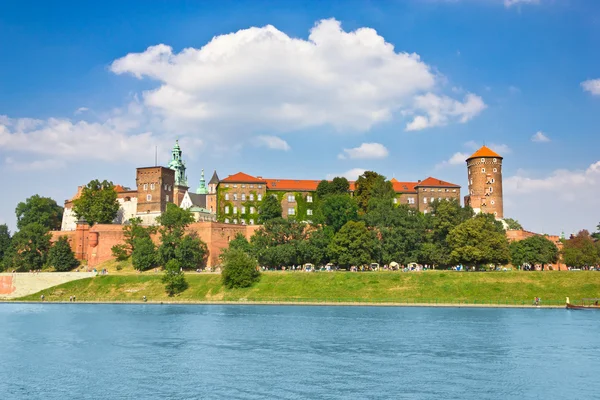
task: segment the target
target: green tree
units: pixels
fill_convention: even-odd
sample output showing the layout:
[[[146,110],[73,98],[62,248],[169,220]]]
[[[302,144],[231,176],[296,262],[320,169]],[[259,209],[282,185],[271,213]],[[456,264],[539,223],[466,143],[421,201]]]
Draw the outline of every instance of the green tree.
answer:
[[[358,208],[354,199],[348,195],[332,194],[325,197],[319,204],[321,214],[326,225],[332,227],[335,232],[339,231],[348,221],[356,221],[358,218]]]
[[[186,280],[179,261],[175,259],[170,259],[166,264],[164,270],[164,274],[161,281],[165,284],[165,290],[169,296],[174,296],[174,295],[182,292],[188,288],[188,284]]]
[[[349,181],[344,177],[334,177],[330,184],[330,189],[329,194],[348,194],[349,192],[350,184],[349,186]]]
[[[361,265],[370,263],[375,259],[377,243],[372,232],[367,229],[364,221],[349,221],[335,234],[329,246],[329,250],[332,257],[338,264],[342,266]]]
[[[408,205],[404,204],[393,208],[386,215],[382,215],[384,218],[378,228],[381,250],[381,256],[379,261],[388,264],[393,261],[405,264],[418,261],[421,249],[425,236],[425,228],[422,214]]]
[[[6,267],[19,271],[23,271],[40,269],[46,264],[48,253],[51,245],[50,241],[51,237],[46,227],[38,223],[32,223],[25,226],[14,235],[11,241],[11,245],[6,258],[8,258]]]
[[[159,231],[161,244],[158,249],[158,261],[164,266],[169,260],[177,258],[177,248],[180,244],[185,234],[186,227],[194,221],[193,215],[187,210],[183,209],[172,203],[168,203],[165,212],[156,220],[160,225]]]
[[[359,208],[359,211],[364,214],[368,211],[368,205],[369,201],[372,196],[372,189],[377,181],[385,182],[385,177],[375,172],[371,171],[366,171],[361,175],[360,175],[355,184],[354,198],[355,198]]]
[[[509,262],[510,254],[508,241],[505,232],[500,224],[495,220],[493,215],[489,214],[478,214],[478,215],[462,223],[451,230],[447,237],[447,241],[451,249],[450,260],[456,264],[463,264],[467,266],[503,265]]]
[[[129,247],[125,244],[118,244],[111,247],[111,251],[113,256],[114,257],[119,261],[123,261],[127,260],[130,256],[131,254],[129,250]]]
[[[298,251],[300,260],[300,264],[308,263],[312,263],[316,265],[322,265],[327,263],[329,259],[328,247],[332,240],[334,235],[333,229],[329,227],[317,227],[307,232],[307,238],[298,242]]]
[[[564,261],[568,266],[581,268],[582,267],[597,265],[600,261],[600,253],[599,248],[587,230],[582,230],[576,235],[565,241],[562,252]]]
[[[597,232],[593,233],[592,236],[596,241],[600,240],[600,224],[598,224],[596,228],[597,230]]]
[[[222,254],[223,268],[221,275],[223,284],[228,289],[249,287],[260,280],[261,275],[257,268],[257,262],[252,256],[239,249],[229,249]]]
[[[101,182],[98,180],[91,180],[83,189],[80,198],[73,201],[73,210],[77,218],[84,218],[90,225],[99,224],[111,224],[117,216],[120,207],[117,198],[117,193],[112,182],[105,180]]]
[[[523,230],[523,228],[521,224],[516,220],[512,218],[504,218],[504,221],[507,225],[509,230]]]
[[[144,226],[142,223],[142,219],[138,217],[129,219],[124,225],[123,228],[124,241],[130,253],[134,250],[135,245],[135,241],[140,238],[151,237],[151,235],[156,233],[157,229],[155,226]]]
[[[558,249],[554,243],[543,236],[533,236],[523,240],[510,243],[511,261],[514,266],[521,266],[528,263],[530,266],[541,265],[543,270],[545,265],[555,263],[558,259],[559,253]]]
[[[256,231],[251,238],[250,242],[254,250],[254,254],[261,265],[275,267],[297,263],[299,258],[297,251],[299,242],[305,239],[305,235],[306,224],[281,218],[266,221],[264,225]]]
[[[33,223],[37,223],[45,227],[49,230],[60,230],[61,228],[63,212],[63,207],[59,206],[54,199],[46,197],[42,197],[36,194],[26,199],[26,201],[18,203],[15,211],[17,219],[17,225],[18,229],[21,229],[27,225]]]
[[[79,266],[80,262],[76,259],[66,236],[62,236],[53,244],[48,253],[48,257],[47,264],[52,267],[54,267],[56,271],[69,271]]]
[[[331,191],[330,182],[326,180],[321,180],[318,185],[315,192],[317,197],[319,198],[323,198],[329,194],[331,193]]]
[[[240,250],[248,254],[253,254],[253,246],[243,234],[238,232],[230,242],[229,241],[228,249],[235,249]]]
[[[155,268],[159,265],[157,249],[155,245],[150,237],[140,237],[135,239],[134,251],[131,254],[133,268],[140,271],[144,271]]]
[[[10,248],[11,242],[11,237],[10,232],[6,224],[1,224],[0,227],[0,271],[4,270],[4,257],[8,252]]]
[[[205,266],[208,255],[208,247],[198,236],[195,232],[193,232],[184,236],[175,250],[175,255],[180,264],[183,269],[196,269]]]
[[[259,212],[260,216],[259,218],[261,223],[264,223],[270,220],[282,217],[282,208],[281,204],[278,199],[274,196],[270,195],[266,195],[261,202],[259,208]]]

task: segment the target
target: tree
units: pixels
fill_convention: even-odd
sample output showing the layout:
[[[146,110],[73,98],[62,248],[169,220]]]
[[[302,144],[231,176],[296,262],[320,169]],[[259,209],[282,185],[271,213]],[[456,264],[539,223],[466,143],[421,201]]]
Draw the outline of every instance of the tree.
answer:
[[[507,225],[509,230],[523,230],[523,228],[521,224],[516,220],[511,218],[504,218],[504,221]]]
[[[164,266],[169,260],[177,258],[177,253],[176,249],[180,245],[185,233],[185,228],[195,220],[190,211],[183,209],[172,203],[168,203],[165,211],[161,216],[157,218],[157,222],[161,225],[159,229],[161,243],[158,249],[158,261]]]
[[[371,171],[366,171],[361,175],[360,175],[355,184],[354,196],[358,205],[359,209],[362,213],[366,213],[368,210],[368,204],[372,194],[371,190],[375,184],[376,181],[381,181],[385,182],[385,177],[375,172]]]
[[[598,245],[594,241],[587,230],[582,230],[577,234],[564,242],[563,251],[563,258],[565,263],[569,266],[581,268],[582,267],[597,265],[600,261],[600,253]]]
[[[8,253],[11,243],[11,237],[10,232],[6,224],[1,224],[0,227],[0,271],[3,271],[4,257]]]
[[[328,247],[334,235],[333,229],[329,227],[317,227],[319,228],[314,228],[307,233],[307,239],[298,242],[298,251],[301,264],[309,262],[318,265],[326,264],[329,260]]]
[[[188,284],[186,280],[179,261],[175,259],[170,259],[166,264],[164,269],[164,273],[162,281],[165,285],[165,290],[169,296],[174,296],[174,295],[182,292],[188,288]]]
[[[138,217],[129,220],[125,223],[123,229],[124,241],[130,253],[134,250],[135,245],[135,241],[140,238],[149,237],[157,231],[156,226],[146,226],[142,225],[142,219]]]
[[[250,241],[256,257],[261,265],[265,265],[275,267],[297,263],[299,259],[298,252],[298,243],[306,238],[305,232],[306,224],[281,218],[277,218],[268,221],[260,228],[255,232]]]
[[[554,264],[558,259],[559,253],[558,249],[554,243],[543,236],[538,236],[536,235],[520,241],[515,241],[510,244],[511,260],[512,264],[516,266],[521,266],[528,263],[530,266],[541,265],[543,270],[545,264]]]
[[[195,232],[189,234],[184,236],[175,250],[176,259],[180,262],[182,269],[195,269],[205,266],[208,253],[208,247],[198,236]]]
[[[80,262],[76,259],[66,236],[62,236],[53,244],[48,253],[48,265],[55,268],[56,271],[69,271],[79,266]]]
[[[263,223],[270,220],[282,217],[282,208],[281,204],[278,199],[274,196],[270,195],[266,195],[261,202],[260,207],[259,205],[260,222]]]
[[[157,250],[155,245],[150,237],[141,237],[136,239],[135,240],[135,244],[133,252],[131,254],[133,268],[140,271],[145,271],[159,266]]]
[[[63,207],[59,206],[54,199],[46,197],[42,197],[36,194],[26,199],[26,201],[18,203],[15,211],[17,219],[17,225],[18,229],[22,229],[25,226],[31,223],[37,223],[45,227],[49,230],[60,230],[61,228],[63,212]]]
[[[480,266],[492,264],[496,265],[500,265],[508,263],[510,257],[509,246],[505,233],[500,223],[500,227],[492,214],[478,214],[478,215],[462,223],[451,230],[447,237],[447,241],[451,249],[450,258],[452,263],[459,264],[463,264],[469,266]]]
[[[354,221],[358,219],[358,208],[355,200],[346,194],[329,194],[324,200],[320,202],[320,212],[326,225],[332,227],[335,232],[339,231],[348,221]]]
[[[596,241],[600,240],[600,224],[598,224],[596,228],[597,230],[597,232],[593,233],[592,236]]]
[[[80,198],[73,201],[73,210],[77,218],[84,218],[90,225],[99,224],[111,224],[117,216],[120,207],[117,198],[117,193],[112,182],[105,180],[101,182],[98,180],[91,180],[83,189]]]
[[[349,181],[344,177],[334,177],[330,184],[330,189],[329,194],[348,194],[349,192],[350,184],[349,186]]]
[[[367,229],[364,221],[348,221],[336,234],[328,247],[333,259],[340,265],[345,266],[368,264],[374,260],[377,243],[372,232]]]
[[[6,267],[14,269],[18,271],[23,271],[40,269],[46,264],[48,252],[50,248],[51,244],[50,240],[51,236],[45,226],[34,222],[25,226],[14,235],[11,241],[11,245],[8,251],[7,263]]]
[[[249,287],[260,280],[260,273],[257,268],[256,260],[240,249],[229,249],[222,254],[223,267],[222,276],[223,285],[228,289]]]
[[[317,197],[319,198],[323,198],[327,195],[331,193],[330,182],[326,180],[321,180],[318,185],[315,192]]]

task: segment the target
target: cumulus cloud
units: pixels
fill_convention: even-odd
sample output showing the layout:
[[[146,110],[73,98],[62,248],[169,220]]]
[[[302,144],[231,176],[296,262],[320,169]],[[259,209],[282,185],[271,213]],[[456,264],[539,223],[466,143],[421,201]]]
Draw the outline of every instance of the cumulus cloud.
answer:
[[[428,94],[416,96],[412,110],[406,114],[423,113],[426,115],[417,115],[406,126],[406,131],[414,131],[437,126],[444,126],[451,122],[456,122],[465,123],[480,113],[487,107],[480,96],[472,94],[467,94],[462,102],[451,98],[447,96],[441,96],[431,93],[426,93]]]
[[[441,169],[448,166],[466,165],[466,160],[470,155],[470,154],[462,152],[455,152],[449,159],[442,162],[436,165],[435,169]]]
[[[88,109],[90,108],[84,107],[80,107],[73,113],[76,115],[83,113],[90,110]]]
[[[379,159],[387,157],[389,153],[386,147],[379,143],[362,143],[359,147],[348,149],[344,149],[342,154],[338,154],[338,158],[343,159],[347,158],[352,159]]]
[[[588,92],[592,94],[593,95],[600,95],[600,79],[590,79],[592,80],[587,80],[581,83],[583,90]]]
[[[274,136],[266,136],[262,135],[255,138],[257,145],[266,147],[270,149],[287,151],[291,148],[286,141],[278,137]]]
[[[342,173],[335,173],[327,174],[326,178],[330,180],[336,177],[344,177],[349,180],[353,181],[357,180],[359,176],[363,174],[366,170],[367,169],[359,168],[354,168]]]
[[[66,165],[65,161],[50,159],[40,160],[36,160],[28,162],[18,161],[14,160],[11,156],[5,159],[5,165],[11,169],[17,171],[36,171],[40,170],[44,171],[58,169],[65,167]]]
[[[531,140],[534,142],[544,143],[545,142],[549,142],[551,141],[549,137],[548,137],[541,131],[537,131],[531,138]]]

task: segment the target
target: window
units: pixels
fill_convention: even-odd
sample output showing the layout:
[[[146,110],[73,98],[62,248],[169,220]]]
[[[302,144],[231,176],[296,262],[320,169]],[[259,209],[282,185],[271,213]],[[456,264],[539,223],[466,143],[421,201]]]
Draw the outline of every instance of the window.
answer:
[[[295,215],[295,208],[288,208],[288,215]]]
[[[456,192],[456,189],[451,190],[454,192]]]
[[[397,198],[394,198],[393,201],[394,204],[397,204],[398,200]]]
[[[491,200],[491,204],[494,205],[495,203],[495,201],[493,200]]]
[[[288,195],[288,202],[295,202],[295,196],[293,195]]]
[[[497,216],[497,212],[494,212],[494,216]]]
[[[227,192],[225,195],[225,200],[228,201],[229,199],[229,195]]]
[[[224,221],[227,225],[229,223],[229,219],[227,218],[226,217]]]
[[[489,190],[490,193],[494,192],[493,191],[493,187],[490,187]]]
[[[438,197],[438,201],[441,201],[442,200],[441,196],[439,199]]]
[[[254,220],[252,219],[249,220],[249,225],[254,225]]]
[[[439,190],[438,188],[438,192],[442,192],[442,191],[441,187]]]
[[[164,190],[166,191],[168,187],[168,185],[166,184],[164,184]]]
[[[166,202],[169,202],[169,195],[166,195]]]
[[[430,198],[430,202],[434,202],[435,199],[432,197]]]
[[[150,184],[150,189],[153,190],[155,190],[155,184],[153,183]]]
[[[245,214],[246,212],[246,208],[247,207],[243,206],[241,208],[241,214]]]
[[[493,177],[491,180],[491,183],[495,183],[495,179]]]
[[[249,188],[254,188],[254,186],[255,185],[251,184],[250,183]]]
[[[172,185],[169,185],[169,189],[167,190],[172,191]]]
[[[485,168],[482,168],[481,171],[483,173],[485,173]]]
[[[236,201],[237,201],[237,195],[235,192],[233,195],[233,200]]]
[[[308,203],[312,203],[313,202],[313,198],[312,195],[307,195],[306,199]]]
[[[422,199],[424,200],[424,204],[427,204],[427,198]]]
[[[262,189],[262,185],[257,185],[258,190],[259,189]]]
[[[225,206],[224,210],[225,214],[228,214],[229,212],[229,206]]]
[[[252,201],[254,201],[254,194],[250,194],[249,196],[249,200]]]
[[[312,216],[313,214],[313,213],[312,209],[307,209],[307,214],[308,216]]]
[[[237,224],[238,222],[238,220],[237,219],[233,219],[233,224]]]
[[[241,200],[244,201],[246,200],[246,195],[245,194],[241,194]]]
[[[493,171],[494,172],[496,173],[497,172],[497,168],[494,168]]]
[[[148,194],[146,198],[148,200],[146,201],[151,201],[152,199],[152,195],[150,194]]]
[[[148,190],[148,184],[144,184],[143,186],[143,190],[146,191]]]
[[[229,188],[229,184],[225,184],[225,188]]]
[[[469,168],[468,174],[470,175],[471,174],[471,170]]]
[[[254,207],[250,207],[249,212],[251,213],[249,214],[253,214],[255,213],[255,209]]]
[[[474,191],[475,190],[471,189],[471,195],[474,195]]]
[[[260,201],[262,200],[262,194],[258,194],[257,196],[257,200]]]
[[[246,186],[247,185],[243,184],[242,183],[241,188],[245,188]]]
[[[408,198],[408,204],[415,204],[415,199],[411,197],[412,198]]]
[[[497,161],[496,157],[495,159],[494,157],[493,162],[496,163]]]
[[[237,206],[233,206],[233,214],[237,214]]]
[[[233,184],[233,188],[237,188],[237,184]]]

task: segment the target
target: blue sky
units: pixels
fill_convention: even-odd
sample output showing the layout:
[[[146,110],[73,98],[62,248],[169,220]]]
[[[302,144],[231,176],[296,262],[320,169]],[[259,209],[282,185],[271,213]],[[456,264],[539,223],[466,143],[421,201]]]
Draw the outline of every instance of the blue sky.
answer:
[[[433,176],[462,185],[466,195],[467,178],[464,158],[484,142],[504,156],[505,215],[519,219],[527,229],[555,234],[593,228],[600,222],[597,199],[600,194],[600,135],[600,4],[594,1],[546,0],[459,0],[248,2],[160,1],[49,2],[23,0],[0,2],[0,172],[3,194],[0,198],[0,221],[14,227],[15,204],[36,193],[54,198],[60,203],[74,194],[77,186],[97,177],[134,187],[136,166],[153,165],[155,145],[159,147],[159,161],[166,165],[171,144],[180,138],[188,165],[188,178],[194,188],[204,167],[209,176],[215,168],[221,177],[240,171],[262,176],[317,179],[344,174],[351,178],[366,168],[400,180],[415,180]]]

